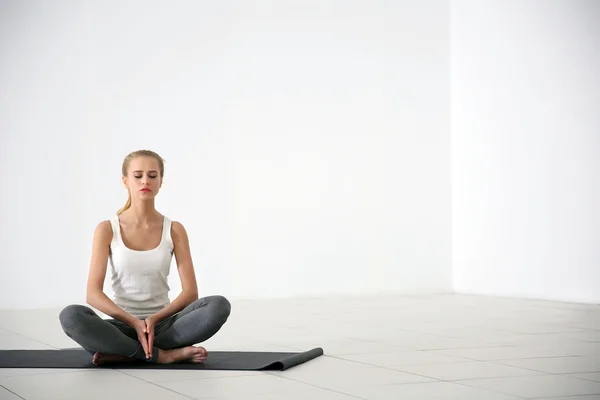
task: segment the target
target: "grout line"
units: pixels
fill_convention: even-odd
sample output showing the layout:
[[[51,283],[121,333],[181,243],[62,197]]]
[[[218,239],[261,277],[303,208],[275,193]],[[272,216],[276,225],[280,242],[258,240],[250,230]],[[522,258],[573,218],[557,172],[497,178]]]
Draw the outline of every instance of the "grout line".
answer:
[[[406,371],[401,369],[404,366],[388,367],[350,360],[337,357],[332,357],[340,360],[358,363],[367,366],[405,373],[439,381],[452,383],[456,383],[460,381],[469,380],[498,379],[496,378],[522,378],[526,377],[550,375],[559,376],[563,376],[570,373],[554,373],[523,367],[515,367],[490,361],[471,359],[465,359],[465,361],[459,361],[444,363],[437,363],[419,364],[405,365],[408,367],[418,365],[430,365],[451,364],[467,362],[477,362],[526,370],[538,373],[540,375],[515,375],[496,377],[474,378],[470,378],[455,380],[451,380],[441,379],[429,376]],[[529,358],[529,359],[562,358],[560,357],[537,357],[535,358]],[[589,380],[584,378],[572,377],[574,378],[589,381],[596,382],[598,381]],[[563,358],[579,357],[581,356],[563,356]],[[499,362],[503,360],[495,360]]]
[[[4,388],[4,389],[13,394],[19,398],[25,400],[26,400],[25,398],[14,392],[7,388],[3,385],[0,385],[0,387]]]
[[[587,382],[591,382],[600,383],[600,381],[590,379],[586,378],[582,378],[574,376],[568,376],[570,375],[579,374],[596,373],[594,372],[585,372],[581,373],[575,372],[577,373],[569,373],[559,374],[561,375],[570,378],[578,379],[583,380]]]
[[[541,375],[531,375],[509,376],[496,377],[478,378],[472,378],[456,380],[448,381],[446,382],[458,384],[462,386],[473,388],[477,389],[490,391],[496,393],[504,394],[521,398],[525,399],[527,398],[523,397],[517,396],[513,394],[502,392],[496,392],[491,390],[468,385],[462,382],[465,381],[472,381],[489,379],[522,378],[527,378],[545,376],[563,376],[569,378],[579,379],[585,381],[594,382],[598,383],[598,381],[588,380],[589,379],[567,376],[565,376],[573,373],[552,373],[530,369],[528,368],[521,368],[535,372],[539,372]],[[574,399],[580,396],[587,396],[578,394],[576,395],[567,395],[567,397],[573,397]],[[503,365],[501,364],[495,364],[498,365]]]
[[[156,383],[148,381],[133,375],[127,373],[121,370],[114,369],[110,369],[112,370],[123,374],[127,376],[131,377],[140,381],[151,385],[171,392],[179,395],[189,399],[194,400],[194,398],[182,393],[178,392],[175,390],[161,386]]]
[[[485,391],[496,394],[500,394],[510,396],[512,396],[519,399],[528,399],[525,397],[519,396],[512,394],[504,392],[487,389],[472,386],[462,383],[459,381],[453,381],[449,383],[452,383],[465,387],[476,390],[480,390]]]
[[[544,376],[564,376],[564,377],[577,379],[599,383],[600,382],[576,377],[568,376],[566,375],[577,374],[579,373],[553,373],[541,371],[533,370],[528,370],[541,373],[537,375],[521,375],[499,376],[480,378],[471,378],[455,380],[448,381],[446,382],[457,383],[464,381],[494,379],[501,379],[510,378],[512,379],[517,378],[517,379],[524,378],[522,379],[528,378],[532,378]]]
[[[299,383],[314,387],[319,389],[344,395],[358,399],[363,400],[368,400],[368,399],[352,394],[347,393],[338,391],[333,389],[327,388],[303,381],[289,377],[283,376],[284,375],[279,375],[266,371],[265,372],[269,375],[274,376],[276,377],[285,379]]]
[[[261,373],[255,373],[258,372],[264,372],[262,371],[245,371],[248,373],[244,373],[228,376],[223,376],[201,377],[185,378],[181,379],[179,378],[157,382],[149,381],[145,379],[128,373],[123,370],[117,369],[119,368],[114,368],[113,370],[144,381],[149,383],[158,384],[163,382],[167,383],[168,382],[173,382],[177,381],[178,382],[198,380],[215,379],[229,378],[242,377],[253,376],[257,376],[264,375]],[[206,371],[200,369],[196,371]],[[173,369],[169,371],[174,371]]]
[[[1,377],[3,378],[14,378],[21,377],[40,376],[49,375],[64,374],[71,373],[88,372],[78,368],[46,368],[52,371],[29,373],[25,374],[11,375],[7,375]],[[42,368],[15,368],[18,369],[32,369],[37,370]]]
[[[337,357],[332,357],[340,360],[352,362],[370,367],[382,369],[390,371],[400,372],[406,374],[413,375],[421,377],[438,381],[443,381],[443,380],[429,376],[419,374],[402,370],[396,369],[397,367],[388,367],[370,364],[364,362],[360,362],[352,360],[349,360]],[[408,382],[404,384],[417,383],[427,383],[425,382]],[[420,365],[426,365],[425,363]],[[452,364],[451,362],[447,364]],[[417,365],[416,363],[412,365]],[[438,364],[440,363],[435,363]]]
[[[34,339],[23,334],[16,332],[10,331],[6,331],[17,336],[36,342],[40,344],[51,347],[56,350],[60,350],[60,348],[53,346],[47,343],[42,342],[36,339]],[[31,350],[35,350],[37,349],[29,349]],[[1,328],[4,330],[6,330],[7,329]],[[41,349],[39,349],[36,350],[40,350]]]
[[[232,377],[244,376],[254,376],[267,375],[285,379],[317,388],[323,390],[329,391],[340,394],[355,398],[361,400],[367,400],[367,399],[346,393],[337,391],[331,389],[325,388],[305,382],[290,378],[273,374],[266,371],[258,371],[263,373],[261,374],[237,375]],[[143,379],[126,373],[122,371],[117,371],[124,373],[124,374],[151,384],[158,387],[169,390],[177,394],[180,394],[188,398],[195,399],[186,395],[170,389],[161,386],[156,383],[147,381]],[[184,381],[197,380],[201,381],[204,379],[216,379],[231,378],[231,377],[223,376],[222,377],[202,378],[195,378],[180,380],[182,379],[176,381]],[[282,396],[287,392],[281,392]]]

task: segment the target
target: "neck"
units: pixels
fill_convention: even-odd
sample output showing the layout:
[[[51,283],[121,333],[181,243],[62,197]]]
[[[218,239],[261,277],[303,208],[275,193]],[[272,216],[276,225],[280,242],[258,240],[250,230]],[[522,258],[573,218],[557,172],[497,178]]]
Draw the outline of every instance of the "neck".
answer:
[[[149,201],[137,202],[133,202],[128,212],[133,220],[137,223],[145,223],[157,215],[153,200],[147,200]]]

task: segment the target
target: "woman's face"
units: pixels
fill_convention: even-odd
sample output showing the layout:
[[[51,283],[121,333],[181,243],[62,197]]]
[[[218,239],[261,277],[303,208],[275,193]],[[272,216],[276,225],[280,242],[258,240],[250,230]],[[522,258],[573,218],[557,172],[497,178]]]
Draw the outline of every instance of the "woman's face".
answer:
[[[162,180],[158,161],[152,157],[135,157],[130,163],[128,173],[126,177],[123,177],[123,183],[130,191],[132,198],[137,197],[144,199],[156,197],[162,185]]]

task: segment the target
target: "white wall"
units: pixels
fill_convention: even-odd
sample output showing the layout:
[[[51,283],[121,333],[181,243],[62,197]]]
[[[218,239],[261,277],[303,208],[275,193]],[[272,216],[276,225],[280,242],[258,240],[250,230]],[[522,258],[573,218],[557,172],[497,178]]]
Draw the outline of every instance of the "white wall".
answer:
[[[461,292],[586,302],[600,302],[600,24],[600,2],[592,0],[512,1],[483,2],[454,0],[451,7],[451,88],[453,195],[453,271],[455,291]]]
[[[111,217],[126,199],[120,180],[120,163],[127,152],[140,148],[152,148],[167,158],[166,182],[157,204],[160,211],[187,226],[202,294],[221,293],[231,297],[282,296],[385,292],[440,292],[451,290],[451,180],[450,167],[448,2],[329,1],[175,2],[23,2],[3,0],[0,16],[0,222],[0,308],[53,307],[83,301],[93,230],[97,222]],[[178,293],[176,272],[172,276],[173,297]]]

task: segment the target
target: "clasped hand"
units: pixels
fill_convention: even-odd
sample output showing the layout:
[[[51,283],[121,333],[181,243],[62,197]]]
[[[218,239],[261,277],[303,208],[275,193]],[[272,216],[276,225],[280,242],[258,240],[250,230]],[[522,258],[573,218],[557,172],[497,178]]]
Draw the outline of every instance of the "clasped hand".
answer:
[[[136,320],[133,327],[135,328],[138,336],[138,339],[142,345],[147,359],[152,358],[152,352],[154,337],[154,331],[156,322],[152,316],[151,316],[143,320],[135,318]]]

